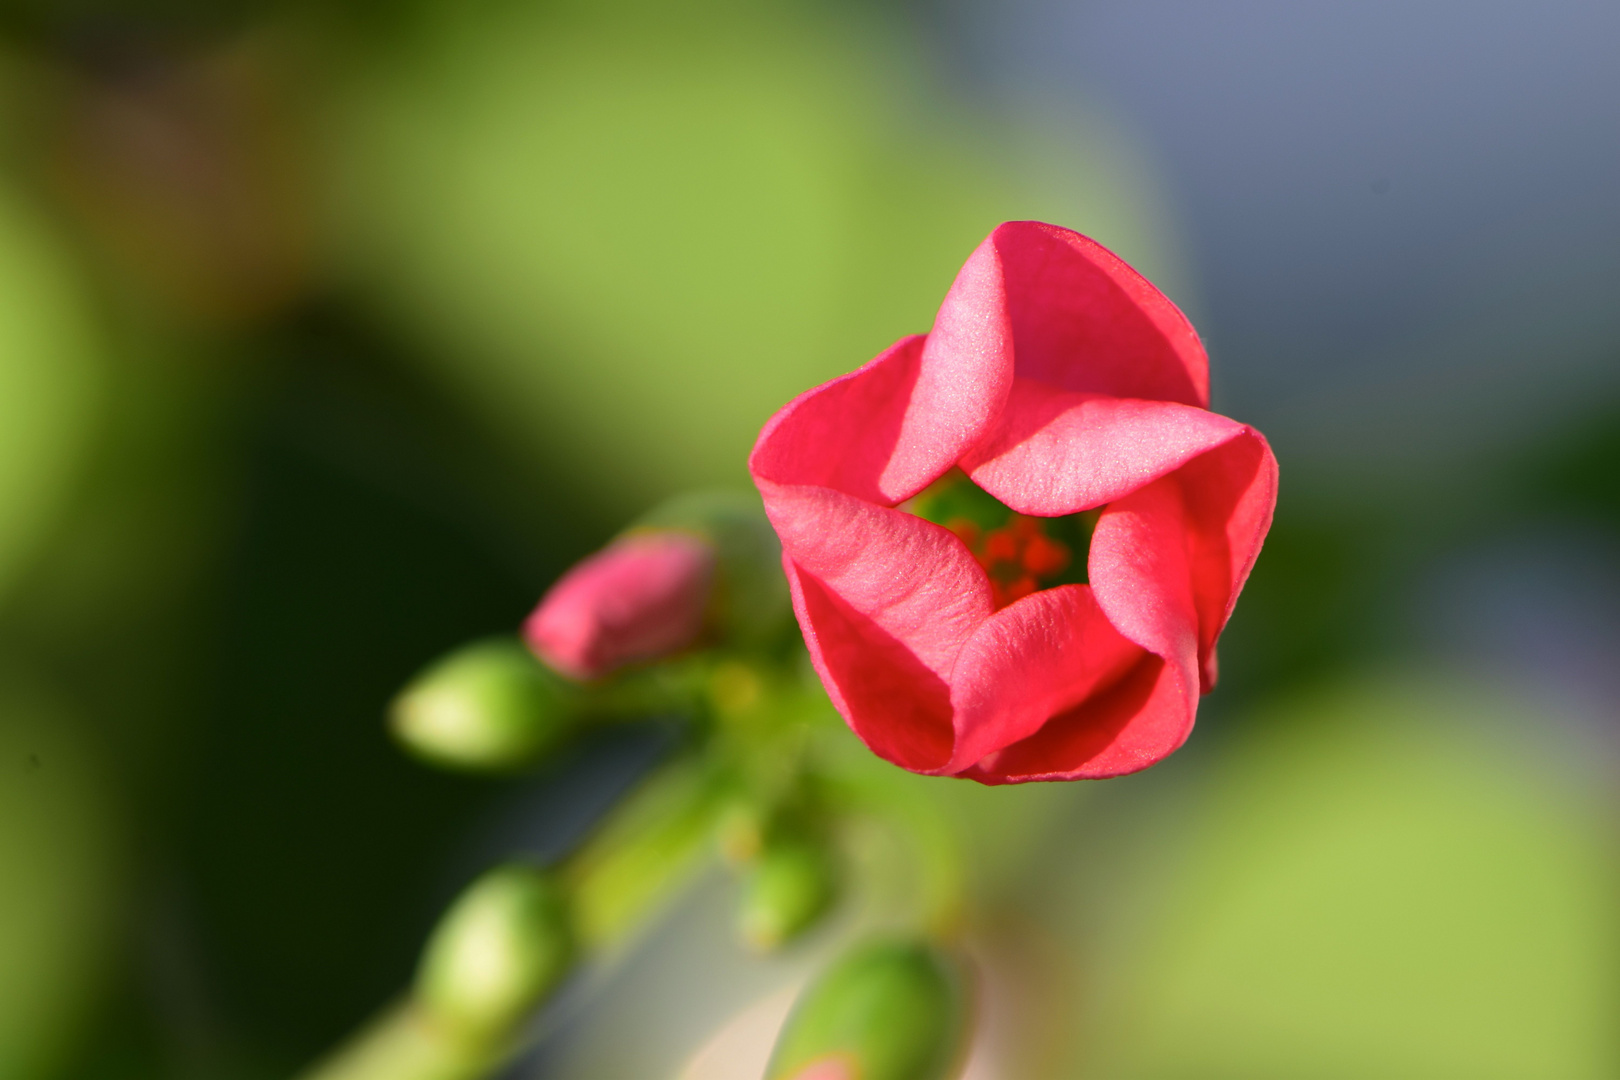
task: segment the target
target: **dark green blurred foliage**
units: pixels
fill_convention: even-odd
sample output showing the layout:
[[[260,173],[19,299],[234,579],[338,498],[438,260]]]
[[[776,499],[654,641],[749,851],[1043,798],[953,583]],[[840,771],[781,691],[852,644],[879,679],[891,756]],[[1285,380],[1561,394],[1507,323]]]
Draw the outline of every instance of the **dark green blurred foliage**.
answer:
[[[195,0],[9,0],[0,11],[0,26],[10,38],[33,45],[71,49],[81,55],[92,54],[109,43],[118,45],[132,36],[183,36],[204,38],[235,30],[273,9],[275,0],[224,0],[215,4]]]
[[[216,623],[219,683],[201,744],[196,803],[187,816],[208,926],[207,953],[223,959],[225,988],[237,1012],[309,1055],[351,1026],[357,1001],[382,1001],[409,971],[408,952],[394,952],[421,930],[423,912],[402,911],[390,898],[422,888],[425,851],[447,852],[489,789],[421,769],[377,737],[381,708],[415,669],[456,641],[520,620],[545,577],[567,561],[532,550],[528,566],[507,564],[478,537],[478,510],[454,481],[454,448],[420,443],[424,427],[405,409],[432,406],[378,371],[342,370],[345,360],[328,347],[289,376],[255,423],[239,544]],[[347,981],[330,964],[334,954],[351,955]]]
[[[1593,409],[1591,414],[1563,427],[1546,446],[1510,472],[1519,500],[1536,513],[1561,516],[1595,525],[1609,531],[1620,532],[1620,405],[1605,403]]]
[[[238,1049],[272,1053],[284,1070],[316,1054],[403,983],[443,888],[437,877],[470,823],[501,791],[416,767],[379,735],[383,705],[408,674],[455,641],[519,621],[544,583],[593,543],[591,515],[557,498],[526,502],[544,484],[503,465],[472,427],[388,364],[386,347],[313,314],[266,341],[267,356],[219,407],[239,419],[230,434],[184,450],[220,483],[234,466],[240,487],[206,528],[219,553],[206,558],[208,590],[179,608],[174,593],[140,597],[147,615],[180,624],[165,632],[115,626],[94,654],[82,633],[63,642],[64,663],[85,671],[80,691],[97,695],[104,714],[123,717],[134,759],[151,758],[140,816],[149,876],[140,890],[179,937],[152,945],[180,988],[132,986],[131,1007],[158,1012],[160,1057],[197,1051],[169,1040],[213,1046],[223,1069]],[[162,528],[161,505],[146,499],[137,525]],[[161,565],[145,559],[131,583],[165,589],[150,576]],[[133,712],[140,695],[151,699],[152,722]],[[166,674],[189,688],[147,687]],[[177,1012],[198,1031],[174,1030]],[[526,501],[502,501],[502,483]],[[185,475],[169,466],[152,479]],[[94,597],[101,620],[109,596]],[[49,614],[63,618],[59,596]]]
[[[1295,489],[1284,490],[1270,535],[1241,598],[1239,612],[1220,644],[1220,683],[1214,705],[1353,666],[1377,649],[1388,596],[1386,583],[1400,566],[1382,533],[1389,528],[1385,507],[1338,504]]]
[[[30,1076],[44,1074],[77,1037],[76,1023],[104,980],[119,925],[117,906],[125,890],[128,867],[123,848],[129,838],[119,824],[122,807],[109,785],[115,774],[73,704],[11,664],[0,670],[0,860],[9,878],[0,890],[0,950],[7,967],[0,979],[0,1075]]]
[[[1221,648],[1221,688],[1209,702],[1217,711],[1255,695],[1401,657],[1414,646],[1408,632],[1413,601],[1437,567],[1454,555],[1533,528],[1588,530],[1620,539],[1620,425],[1614,404],[1598,397],[1538,440],[1477,451],[1457,467],[1413,462],[1408,473],[1383,485],[1343,484],[1332,473],[1293,472],[1280,497],[1276,520]]]

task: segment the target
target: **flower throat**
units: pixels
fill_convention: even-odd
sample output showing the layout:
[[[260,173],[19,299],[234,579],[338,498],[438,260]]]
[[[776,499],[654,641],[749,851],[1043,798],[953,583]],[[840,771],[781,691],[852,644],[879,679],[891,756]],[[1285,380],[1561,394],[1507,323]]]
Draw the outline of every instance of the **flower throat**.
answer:
[[[1085,583],[1090,540],[1101,509],[1055,518],[1030,517],[1016,512],[973,483],[960,469],[954,468],[923,491],[901,505],[900,509],[945,527],[961,539],[989,576],[995,606],[999,609],[1037,591],[1059,585]]]

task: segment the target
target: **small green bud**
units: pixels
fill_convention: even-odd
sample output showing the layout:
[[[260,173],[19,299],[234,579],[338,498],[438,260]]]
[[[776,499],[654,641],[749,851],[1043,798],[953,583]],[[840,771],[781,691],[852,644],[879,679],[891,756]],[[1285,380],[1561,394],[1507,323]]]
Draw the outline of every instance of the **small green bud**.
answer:
[[[573,929],[565,901],[552,877],[539,867],[515,862],[487,872],[462,894],[437,926],[426,947],[416,976],[415,995],[424,1012],[466,1044],[484,1045],[509,1037],[527,1014],[543,1000],[569,970],[575,952]]]
[[[717,850],[723,859],[734,866],[741,866],[756,860],[763,851],[768,822],[764,811],[756,801],[743,797],[734,797],[726,802],[716,816],[715,827],[715,839]]]
[[[777,1041],[765,1080],[796,1080],[812,1076],[845,1076],[853,1080],[944,1080],[960,1062],[968,1030],[968,996],[962,971],[930,945],[918,941],[900,940],[868,944],[847,955],[802,992]]]
[[[835,896],[836,869],[832,857],[822,846],[800,839],[774,841],[766,845],[745,880],[739,913],[739,928],[744,941],[755,950],[766,952],[778,948],[810,928],[829,908]]]
[[[582,709],[579,689],[543,665],[517,640],[495,639],[464,646],[431,665],[408,684],[390,706],[390,724],[395,737],[412,752],[436,764],[472,770],[502,770],[526,765],[556,746],[574,727]]]
[[[759,671],[752,665],[734,660],[718,663],[708,675],[707,696],[712,706],[723,715],[745,713],[757,708],[766,696],[767,689]]]

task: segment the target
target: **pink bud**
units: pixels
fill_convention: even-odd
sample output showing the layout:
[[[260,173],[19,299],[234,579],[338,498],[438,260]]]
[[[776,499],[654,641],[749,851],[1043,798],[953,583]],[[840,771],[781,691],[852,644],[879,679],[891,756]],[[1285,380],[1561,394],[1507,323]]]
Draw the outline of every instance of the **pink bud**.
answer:
[[[574,566],[548,591],[524,625],[524,635],[532,650],[555,669],[577,679],[597,678],[629,663],[663,657],[691,643],[701,630],[709,597],[715,559],[714,548],[700,538],[683,532],[660,531],[634,534],[617,541]]]
[[[858,1075],[851,1061],[843,1056],[829,1056],[810,1063],[792,1077],[792,1080],[856,1080]]]

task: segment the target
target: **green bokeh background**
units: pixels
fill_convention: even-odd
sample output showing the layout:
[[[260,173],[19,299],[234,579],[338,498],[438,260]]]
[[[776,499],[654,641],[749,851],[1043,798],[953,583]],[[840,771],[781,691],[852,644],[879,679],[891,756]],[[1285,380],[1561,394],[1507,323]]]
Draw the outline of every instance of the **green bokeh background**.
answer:
[[[0,22],[0,627],[0,1077],[25,1079],[285,1076],[361,1022],[408,978],[418,945],[503,813],[539,788],[568,792],[569,761],[536,778],[492,782],[438,774],[398,755],[382,727],[385,701],[421,664],[468,639],[512,628],[556,574],[658,498],[695,485],[745,485],[744,458],[759,426],[783,401],[927,325],[963,257],[1000,220],[1030,217],[1070,224],[1114,248],[1196,315],[1199,303],[1158,177],[1127,131],[1089,109],[1054,125],[947,83],[904,8],[859,3],[399,3],[81,3],[13,5]],[[1392,496],[1289,470],[1276,528],[1223,648],[1223,678],[1191,746],[1153,773],[1100,786],[990,790],[929,780],[973,847],[987,938],[1034,989],[1000,1064],[1007,1077],[1604,1077],[1616,1071],[1616,903],[1608,751],[1557,702],[1427,660],[1401,629],[1408,594],[1449,550],[1547,518],[1620,534],[1613,404],[1599,401],[1444,499]],[[696,1019],[638,1052],[669,1075],[707,1032]],[[588,1030],[554,1074],[593,1076]],[[621,1026],[658,997],[602,1012]]]

